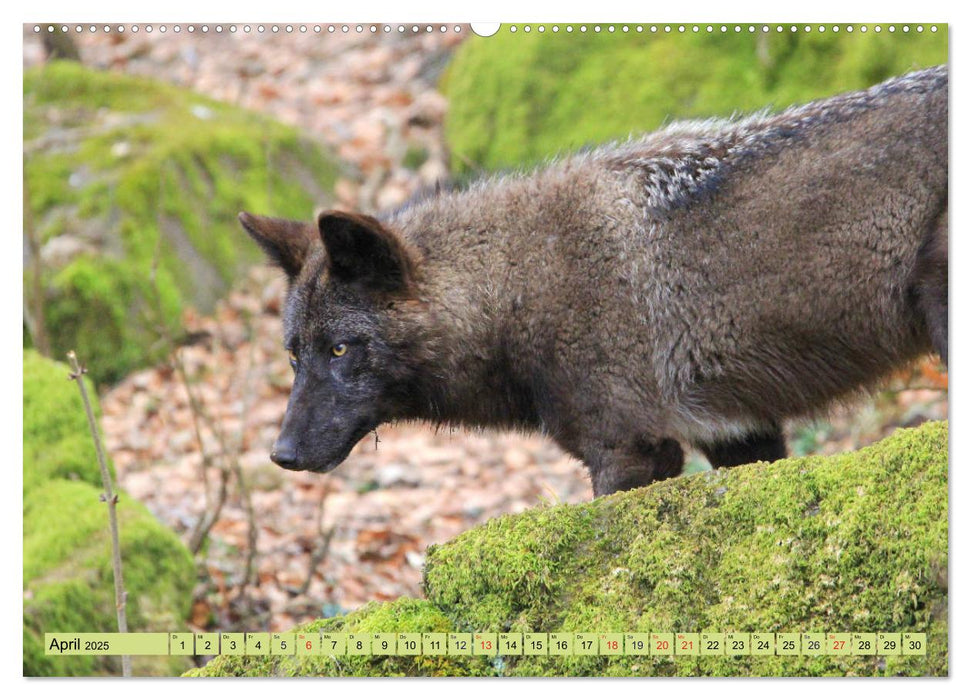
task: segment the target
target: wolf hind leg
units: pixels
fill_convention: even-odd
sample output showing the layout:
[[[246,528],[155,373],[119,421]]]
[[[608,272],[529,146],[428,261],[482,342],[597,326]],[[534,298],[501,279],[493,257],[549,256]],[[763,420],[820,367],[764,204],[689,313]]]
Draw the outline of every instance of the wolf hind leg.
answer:
[[[731,467],[761,461],[771,462],[787,457],[787,451],[784,437],[781,429],[777,424],[741,437],[703,443],[696,445],[708,459],[713,468]]]
[[[913,288],[916,293],[918,309],[926,325],[932,346],[946,366],[948,359],[948,213],[946,207],[939,217],[932,231],[918,252],[917,262],[913,275]]]

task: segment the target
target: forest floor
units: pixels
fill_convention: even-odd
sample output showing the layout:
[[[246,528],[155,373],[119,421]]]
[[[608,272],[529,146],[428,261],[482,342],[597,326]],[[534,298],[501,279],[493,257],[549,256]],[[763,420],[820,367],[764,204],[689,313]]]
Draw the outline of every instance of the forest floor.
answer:
[[[444,429],[412,424],[384,426],[356,447],[345,463],[329,475],[288,472],[271,463],[268,455],[284,413],[292,375],[282,345],[280,310],[286,285],[279,271],[255,267],[208,317],[188,310],[184,321],[196,342],[180,349],[173,362],[133,374],[102,396],[103,428],[122,488],[190,542],[199,521],[218,512],[200,556],[200,584],[191,622],[200,630],[282,630],[304,621],[356,608],[366,602],[419,594],[424,550],[487,520],[542,504],[583,502],[593,496],[584,467],[542,436]],[[448,104],[435,87],[450,54],[465,34],[439,31],[437,24],[431,32],[375,37],[367,33],[249,34],[81,34],[77,40],[87,65],[155,77],[278,118],[328,143],[343,165],[335,193],[341,207],[372,212],[399,204],[419,189],[448,175],[448,159],[442,128]],[[947,417],[947,379],[936,362],[929,360],[891,379],[885,391],[836,409],[827,420],[788,428],[789,447],[794,454],[841,452],[878,440],[898,427]],[[42,59],[37,38],[25,31],[25,66]],[[699,456],[691,455],[690,470],[707,468]],[[241,232],[239,245],[251,245]],[[225,479],[225,501],[218,495]]]

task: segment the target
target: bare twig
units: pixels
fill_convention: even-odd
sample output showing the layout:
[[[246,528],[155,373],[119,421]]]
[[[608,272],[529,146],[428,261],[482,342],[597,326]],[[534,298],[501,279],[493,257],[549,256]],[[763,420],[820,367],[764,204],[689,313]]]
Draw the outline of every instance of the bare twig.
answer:
[[[216,421],[209,416],[204,406],[191,391],[188,375],[181,357],[177,358],[176,368],[190,398],[190,406],[197,437],[203,456],[204,470],[213,463],[213,457],[206,451],[201,434],[201,422],[205,421],[218,443],[220,459],[220,481],[218,497],[214,506],[210,507],[209,494],[207,485],[207,513],[198,521],[189,545],[201,548],[208,533],[219,517],[228,495],[228,482],[230,474],[236,477],[240,497],[247,513],[248,535],[248,547],[243,578],[239,593],[241,596],[249,583],[256,583],[255,566],[258,532],[255,513],[251,497],[239,459],[249,413],[251,392],[245,390],[250,385],[255,364],[254,358],[255,346],[251,346],[251,351],[244,389],[244,396],[239,431],[232,446]]]
[[[83,379],[86,369],[81,366],[73,349],[67,355],[72,371],[68,378],[76,381],[80,391],[93,440],[95,444],[104,490],[101,497],[108,507],[112,552],[112,562],[118,629],[120,633],[127,633],[126,600],[127,595],[124,589],[117,510],[118,495],[113,492],[110,473],[94,415]],[[131,657],[123,654],[122,659],[123,676],[131,677]]]
[[[208,472],[211,467],[215,466],[213,457],[208,451],[203,440],[201,421],[204,415],[202,404],[192,390],[186,367],[169,327],[163,310],[157,277],[159,263],[161,255],[162,227],[161,208],[157,217],[158,234],[149,276],[150,287],[154,297],[155,327],[171,358],[172,364],[184,387],[188,398],[195,436],[199,446],[202,462],[200,470],[205,504],[203,513],[196,522],[190,535],[187,545],[192,555],[199,554],[212,528],[218,520],[228,497],[228,485],[230,470],[223,464],[218,465],[220,478],[214,501]],[[161,179],[159,185],[159,196],[160,202],[164,191]]]
[[[191,385],[183,359],[177,349],[172,351],[173,362],[187,394],[196,438],[202,458],[201,468],[206,506],[203,514],[196,523],[190,536],[188,545],[191,552],[196,555],[201,549],[212,528],[218,520],[228,497],[228,484],[230,472],[224,461],[218,465],[219,471],[219,483],[215,501],[213,502],[207,471],[214,465],[213,457],[206,448],[203,440],[201,422],[205,415],[205,410],[198,398],[191,389]],[[225,444],[221,434],[211,425],[221,445]]]
[[[232,468],[236,478],[240,494],[247,516],[247,551],[242,582],[239,594],[243,595],[246,587],[252,583],[258,583],[255,564],[258,540],[258,531],[252,499],[249,489],[246,484],[242,469],[238,459],[233,459]]]
[[[232,468],[237,480],[239,491],[247,514],[248,536],[248,546],[243,579],[239,594],[242,596],[249,583],[258,584],[255,562],[258,542],[258,528],[251,494],[246,482],[239,458],[242,449],[254,392],[250,390],[252,386],[255,366],[255,355],[256,343],[252,341],[253,331],[251,318],[246,315],[247,336],[250,340],[249,349],[248,365],[245,377],[239,427],[232,453]],[[226,443],[221,443],[225,453],[227,449]]]
[[[252,583],[258,585],[255,565],[259,533],[252,499],[239,458],[242,449],[252,395],[246,389],[252,382],[255,363],[255,345],[251,343],[249,363],[244,390],[239,432],[232,445],[218,422],[208,414],[204,403],[194,390],[184,358],[165,318],[157,280],[164,226],[160,207],[157,216],[158,235],[149,279],[155,302],[156,326],[160,342],[164,344],[171,358],[171,363],[186,391],[196,440],[202,457],[201,474],[205,504],[203,512],[193,527],[187,543],[191,552],[196,555],[201,551],[211,531],[221,516],[229,497],[229,481],[235,475],[240,498],[247,514],[248,530],[248,547],[243,575],[238,595],[243,597],[246,587]],[[203,438],[204,429],[208,429],[218,442],[218,449],[208,450]],[[214,489],[210,481],[209,472],[212,467],[218,468],[218,485]],[[159,201],[163,200],[164,190],[160,180]],[[252,327],[248,323],[248,334],[252,336]]]
[[[317,527],[320,539],[311,556],[306,579],[299,590],[298,595],[305,595],[309,589],[314,574],[320,565],[326,558],[329,552],[331,542],[336,530],[336,526],[325,530],[323,524],[326,501],[331,491],[331,481],[327,480],[321,494],[318,506]]]
[[[24,234],[28,247],[29,255],[29,265],[31,276],[31,295],[24,295],[23,312],[26,323],[34,345],[41,354],[49,357],[51,353],[50,345],[45,323],[44,302],[44,294],[42,278],[42,266],[39,237],[34,223],[33,214],[29,200],[27,179],[25,170],[23,180],[23,200]]]

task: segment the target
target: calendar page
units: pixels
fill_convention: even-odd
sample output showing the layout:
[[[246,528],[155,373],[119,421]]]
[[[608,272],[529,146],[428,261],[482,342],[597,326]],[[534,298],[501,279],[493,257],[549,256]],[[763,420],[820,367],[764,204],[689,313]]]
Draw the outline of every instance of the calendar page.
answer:
[[[168,677],[637,677],[948,676],[948,326],[949,60],[947,23],[605,22],[570,23],[360,22],[28,22],[23,25],[23,675]]]

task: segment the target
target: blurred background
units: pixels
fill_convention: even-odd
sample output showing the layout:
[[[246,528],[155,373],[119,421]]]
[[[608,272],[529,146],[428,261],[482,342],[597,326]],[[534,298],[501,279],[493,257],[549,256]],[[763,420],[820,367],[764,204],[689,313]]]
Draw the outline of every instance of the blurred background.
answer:
[[[338,470],[326,476],[282,471],[268,457],[286,406],[291,379],[279,316],[286,284],[235,222],[240,210],[299,220],[327,206],[374,213],[402,204],[422,186],[537,164],[552,155],[659,127],[672,119],[729,115],[790,104],[867,86],[909,70],[948,62],[946,26],[824,26],[689,26],[596,25],[504,25],[495,37],[475,37],[466,25],[324,25],[281,25],[170,25],[24,26],[24,226],[23,230],[24,460],[24,673],[30,675],[109,673],[118,660],[90,657],[45,658],[41,646],[44,630],[109,631],[115,628],[106,521],[95,454],[75,385],[66,380],[65,352],[76,349],[100,402],[100,424],[122,497],[121,521],[130,630],[273,630],[419,591],[424,550],[490,518],[543,504],[586,501],[593,496],[584,468],[540,436],[386,425],[361,443]],[[947,375],[930,357],[888,379],[881,392],[834,410],[827,420],[788,426],[789,448],[794,455],[834,453],[869,444],[899,427],[947,417]],[[136,658],[136,673],[175,674],[191,660]],[[689,472],[710,468],[699,455],[690,455]]]

